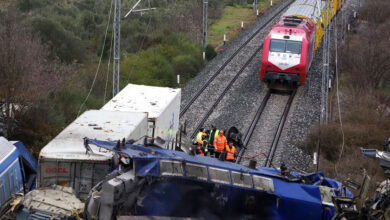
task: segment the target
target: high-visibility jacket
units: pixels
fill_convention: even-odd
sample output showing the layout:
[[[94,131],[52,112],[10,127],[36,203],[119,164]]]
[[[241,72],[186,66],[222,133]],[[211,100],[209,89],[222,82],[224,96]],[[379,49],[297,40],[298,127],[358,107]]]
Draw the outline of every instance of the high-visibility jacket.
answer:
[[[202,145],[204,144],[203,139],[203,137],[204,133],[202,132],[198,132],[197,136],[196,137],[196,142]]]
[[[228,144],[226,147],[226,154],[227,152],[226,156],[226,160],[234,160],[235,148],[233,145],[230,149],[230,147]]]
[[[210,145],[214,143],[215,137],[217,137],[219,133],[219,130],[217,129],[215,130],[211,130],[210,133],[209,138],[209,142],[208,142]]]
[[[224,151],[225,146],[227,146],[227,140],[225,136],[223,135],[219,135],[215,137],[214,142],[214,151],[218,153],[222,153],[223,149]]]

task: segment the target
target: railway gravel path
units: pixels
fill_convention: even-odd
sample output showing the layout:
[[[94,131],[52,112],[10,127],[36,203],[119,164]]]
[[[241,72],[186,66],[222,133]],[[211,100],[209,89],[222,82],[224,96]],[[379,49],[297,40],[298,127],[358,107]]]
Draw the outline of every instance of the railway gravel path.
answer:
[[[265,108],[264,111],[259,120],[245,152],[243,157],[248,157],[262,153],[268,154],[269,150],[270,149],[275,135],[277,131],[280,120],[283,114],[283,112],[289,98],[289,95],[271,94],[271,95]],[[257,164],[262,166],[265,164],[266,158],[263,156],[256,157]],[[248,162],[243,161],[244,164]]]
[[[258,49],[269,30],[279,17],[280,16],[276,16],[240,51],[203,92],[202,94],[187,111],[181,118],[181,123],[183,124],[185,120],[187,124],[187,130],[190,134],[194,130],[198,120],[203,116],[202,114],[210,108],[229,82],[234,78],[237,73],[252,55]],[[202,86],[225,61],[229,59],[232,54],[253,34],[280,10],[279,8],[283,8],[292,1],[281,1],[278,5],[272,8],[255,23],[246,30],[240,34],[237,38],[230,42],[228,48],[211,61],[201,73],[187,84],[183,89],[181,108],[190,100],[192,95],[197,92],[197,89]],[[251,62],[258,62],[257,57]],[[241,77],[244,77],[246,70],[244,70]]]
[[[274,157],[273,162],[278,167],[282,161],[290,168],[301,170],[308,170],[311,166],[312,160],[311,155],[308,155],[299,148],[297,143],[303,140],[310,128],[318,122],[320,113],[319,109],[320,105],[321,87],[322,59],[322,47],[320,47],[316,53],[314,62],[308,75],[307,84],[299,88],[293,102]],[[227,129],[232,126],[236,126],[243,134],[247,131],[257,110],[268,90],[259,80],[261,51],[247,67],[231,88],[226,94],[204,124],[204,128],[209,128],[211,124],[215,124],[218,128]],[[288,96],[277,95],[269,104],[266,108],[258,123],[244,156],[250,156],[255,155],[261,152],[266,153],[269,151],[269,146],[272,141],[273,135],[266,135],[277,128],[277,124],[273,121],[282,114]],[[229,43],[229,47],[209,63],[203,71],[183,88],[182,99],[183,106],[191,96],[207,79],[217,68],[220,65],[244,42],[251,33],[253,33],[266,17],[262,17],[250,27]],[[199,106],[193,109],[191,113],[181,119],[182,124],[186,119],[190,130],[190,123],[195,123],[209,105],[207,99],[212,100],[213,96],[205,92],[206,101],[198,104]],[[353,14],[351,10],[357,10],[357,2],[360,0],[348,0],[346,5],[345,12],[338,15],[343,17],[343,25],[348,24]],[[228,68],[230,72],[240,68],[240,61]],[[276,6],[263,16],[271,17],[275,14]],[[213,93],[218,94],[224,88],[214,87]],[[258,165],[263,165],[265,160],[264,158],[258,157]],[[263,38],[259,37],[257,40],[258,45],[262,43]],[[228,75],[222,79],[227,81],[233,75]],[[281,1],[278,6],[279,8],[288,1]],[[262,35],[264,37],[272,25],[270,25]],[[242,60],[251,55],[245,54],[241,56]],[[247,165],[249,161],[242,161],[242,164]],[[280,18],[276,16],[275,21]]]

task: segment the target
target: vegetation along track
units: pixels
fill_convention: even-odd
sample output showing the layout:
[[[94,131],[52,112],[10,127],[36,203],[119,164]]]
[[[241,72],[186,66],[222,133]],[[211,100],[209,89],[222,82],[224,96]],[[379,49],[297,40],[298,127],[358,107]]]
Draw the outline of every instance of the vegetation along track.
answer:
[[[246,148],[240,149],[239,156],[236,162],[240,164],[241,158],[250,159],[254,159],[258,162],[263,162],[266,167],[270,166],[274,157],[279,140],[291,106],[297,90],[294,90],[289,93],[275,93],[268,91],[259,107],[243,140],[243,143]],[[262,140],[260,142],[254,143],[250,141],[253,135],[256,135],[258,140]]]
[[[221,100],[225,94],[231,87],[238,77],[251,62],[253,60],[257,53],[261,52],[263,45],[257,46],[261,39],[255,37],[273,21],[278,15],[290,5],[292,1],[287,1],[275,11],[273,16],[271,17],[264,23],[230,56],[228,58],[194,94],[185,105],[181,108],[180,117],[182,119],[189,109],[196,109],[192,111],[203,111],[209,107],[206,113],[201,118],[198,116],[193,117],[195,122],[195,120],[200,122],[195,125],[189,127],[192,132],[191,137],[194,137],[198,129],[203,126],[203,124],[207,119]],[[216,89],[217,84],[223,84],[221,81],[229,83],[220,89]],[[256,49],[253,50],[250,43],[255,39]],[[222,71],[227,73],[220,76],[219,80],[215,80]],[[202,100],[198,99],[202,94],[206,97]],[[242,59],[248,56],[247,55],[253,53],[248,59]],[[244,50],[242,49],[248,47],[251,51]],[[233,69],[242,66],[238,71]],[[206,98],[208,103],[206,105],[204,100]],[[229,81],[227,78],[234,77]],[[220,90],[220,95],[216,95]],[[211,100],[215,100],[214,102],[210,102]],[[239,64],[246,61],[244,64]],[[233,76],[229,76],[233,73]]]

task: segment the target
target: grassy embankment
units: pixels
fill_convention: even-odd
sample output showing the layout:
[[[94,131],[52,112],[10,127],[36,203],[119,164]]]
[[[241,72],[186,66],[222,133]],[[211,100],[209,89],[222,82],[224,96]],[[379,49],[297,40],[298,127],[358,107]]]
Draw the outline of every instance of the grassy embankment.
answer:
[[[235,38],[239,34],[241,30],[241,21],[244,21],[244,29],[256,21],[257,17],[253,11],[253,7],[250,3],[245,6],[239,5],[233,5],[225,7],[223,11],[220,19],[211,21],[211,25],[208,30],[208,43],[214,47],[218,50],[223,49],[223,37],[225,33],[228,41]],[[258,3],[259,16],[263,15],[270,7],[270,0],[260,0]],[[280,0],[274,0],[273,5],[277,4]]]

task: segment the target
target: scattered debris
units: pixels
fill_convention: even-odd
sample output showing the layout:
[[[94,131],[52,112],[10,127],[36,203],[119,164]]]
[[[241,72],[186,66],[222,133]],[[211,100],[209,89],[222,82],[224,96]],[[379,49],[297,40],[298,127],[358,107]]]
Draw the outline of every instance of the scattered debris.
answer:
[[[83,215],[84,207],[84,203],[79,200],[76,196],[72,188],[55,185],[51,185],[53,186],[39,188],[32,191],[28,193],[23,197],[19,197],[14,200],[13,206],[11,210],[6,216],[13,217],[8,219],[24,220],[27,219],[55,219],[53,220],[68,219],[81,220]]]

